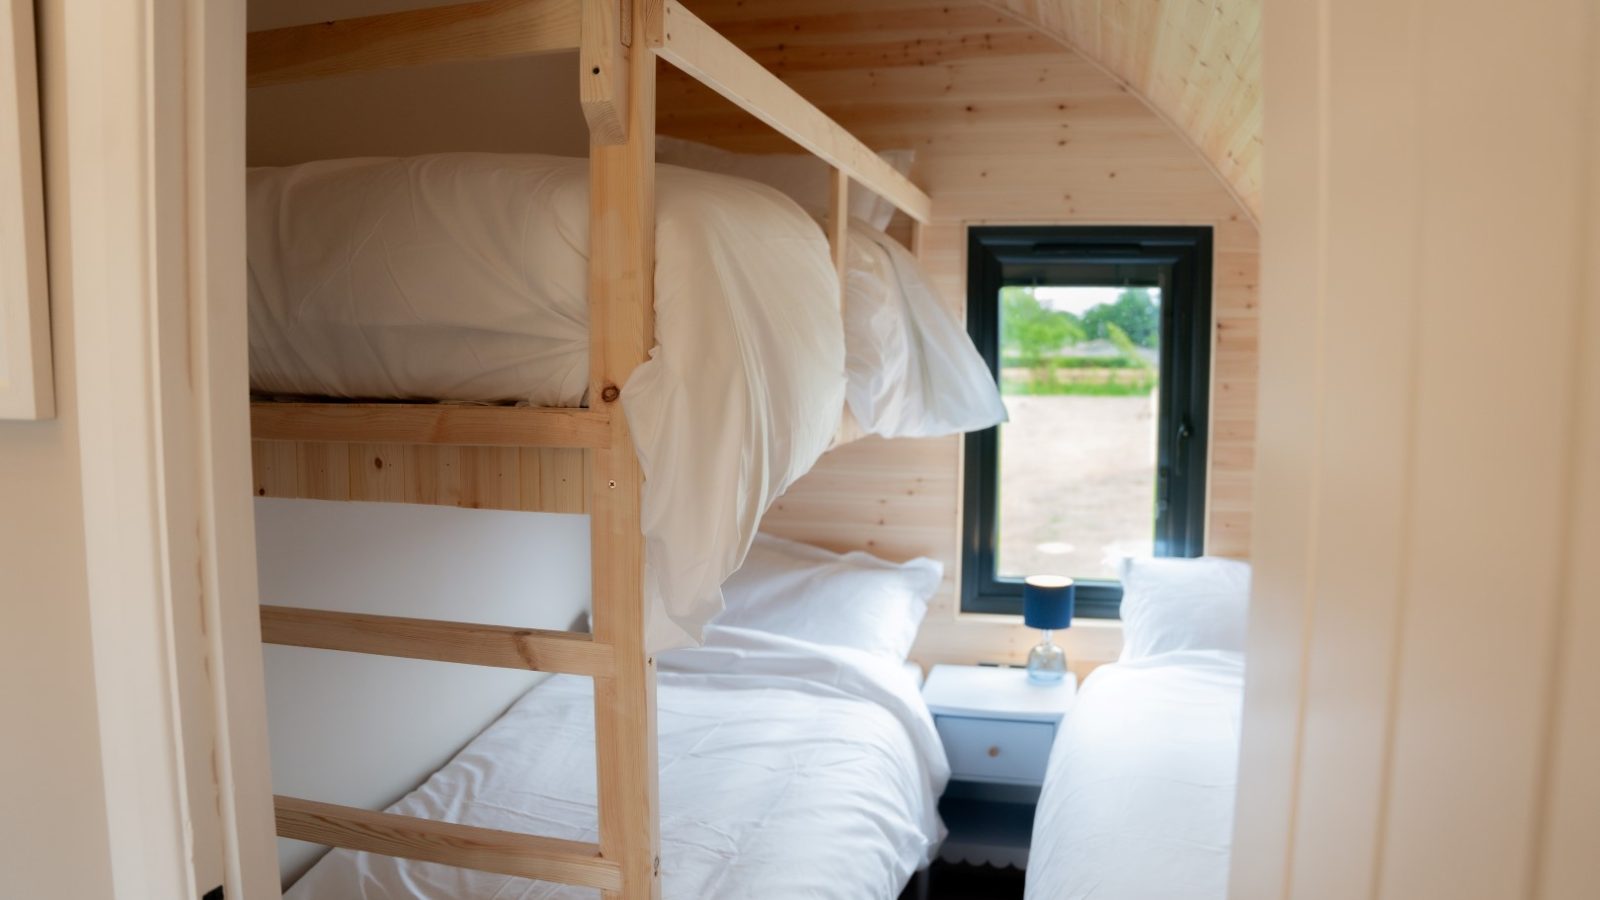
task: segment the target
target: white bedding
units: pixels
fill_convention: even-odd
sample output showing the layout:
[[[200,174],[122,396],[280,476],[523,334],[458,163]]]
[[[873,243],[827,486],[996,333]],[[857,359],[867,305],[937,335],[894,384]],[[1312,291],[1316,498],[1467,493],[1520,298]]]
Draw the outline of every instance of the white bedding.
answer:
[[[588,379],[588,160],[526,155],[445,154],[412,158],[335,160],[249,173],[250,357],[255,391],[354,398],[518,401],[544,406],[582,406]],[[643,510],[651,590],[650,643],[656,648],[690,643],[720,606],[719,584],[737,567],[766,507],[827,450],[844,403],[844,357],[838,283],[822,233],[807,215],[779,192],[752,182],[664,166],[659,171],[655,321],[658,346],[623,387],[622,399],[646,475]]]
[[[588,160],[541,156],[457,153],[412,158],[335,160],[249,173],[250,366],[253,389],[261,393],[363,399],[422,399],[566,406],[585,405],[588,374]],[[822,231],[800,207],[772,187],[726,176],[660,165],[657,178],[656,348],[623,387],[621,396],[644,471],[643,523],[647,544],[650,645],[657,649],[695,642],[704,623],[721,608],[719,585],[738,567],[766,508],[826,450],[840,422],[846,391],[846,327],[840,313],[840,287]],[[880,233],[852,232],[850,401],[867,432],[889,436],[927,436],[986,427],[1005,417],[993,380],[961,328],[940,305],[908,255]]]
[[[935,805],[948,777],[948,765],[914,680],[900,664],[854,651],[828,649],[758,632],[724,629],[716,646],[663,653],[658,693],[663,898],[672,900],[892,900],[942,836]],[[389,809],[394,812],[578,840],[596,841],[591,681],[560,675],[534,688],[423,786]],[[330,853],[286,894],[286,900],[365,900],[411,898],[442,900],[539,900],[597,897],[599,892],[342,850]]]
[[[1101,667],[1088,678],[1054,745],[1035,820],[1027,874],[1026,900],[1221,900],[1226,897],[1237,763],[1243,672],[1241,653],[1209,650],[1173,652]]]
[[[884,437],[931,437],[983,429],[1007,420],[1006,411],[990,370],[969,337],[964,323],[945,307],[915,257],[887,234],[858,221],[851,222],[847,247],[847,277],[844,309],[848,373],[847,394],[851,411],[868,432]]]

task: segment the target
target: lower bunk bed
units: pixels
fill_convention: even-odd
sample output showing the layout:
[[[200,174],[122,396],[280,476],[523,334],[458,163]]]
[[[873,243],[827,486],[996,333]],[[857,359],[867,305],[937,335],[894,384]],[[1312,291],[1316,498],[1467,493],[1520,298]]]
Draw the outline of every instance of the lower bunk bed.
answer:
[[[1246,563],[1208,558],[1196,560],[1165,559],[1130,561],[1123,568],[1125,651],[1119,662],[1099,667],[1087,679],[1053,746],[1034,821],[1026,880],[1026,900],[1088,900],[1092,898],[1138,898],[1142,900],[1226,900],[1239,751],[1244,665],[1244,641],[1250,579]]]
[[[657,689],[662,830],[661,895],[668,900],[786,900],[892,900],[927,861],[943,834],[935,807],[950,772],[914,672],[903,660],[943,571],[929,559],[894,565],[859,553],[842,555],[762,536],[726,589],[727,609],[706,628],[704,646],[661,653]],[[593,704],[589,679],[557,675],[534,687],[424,784],[390,808],[390,813],[587,842],[597,836]],[[285,893],[288,900],[371,900],[403,897],[442,900],[546,900],[597,896],[590,890],[347,850],[334,850]]]

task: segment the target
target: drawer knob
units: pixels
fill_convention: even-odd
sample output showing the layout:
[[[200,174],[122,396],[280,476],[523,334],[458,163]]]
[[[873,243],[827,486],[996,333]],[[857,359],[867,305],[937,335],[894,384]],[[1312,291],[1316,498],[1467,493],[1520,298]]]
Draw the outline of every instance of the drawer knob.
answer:
[[[1000,756],[1000,748],[997,746],[992,746],[987,750],[987,755],[992,758]]]

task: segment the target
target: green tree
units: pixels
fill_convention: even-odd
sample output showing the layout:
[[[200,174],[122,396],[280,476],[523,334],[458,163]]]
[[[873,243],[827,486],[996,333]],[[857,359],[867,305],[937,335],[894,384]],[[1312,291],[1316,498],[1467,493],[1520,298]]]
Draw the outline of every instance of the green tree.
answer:
[[[1108,304],[1099,304],[1085,312],[1082,321],[1084,330],[1091,339],[1111,339],[1110,326],[1114,325],[1139,347],[1155,348],[1159,339],[1160,319],[1158,305],[1151,299],[1149,290],[1144,288],[1130,288],[1122,291],[1115,302]]]
[[[1035,383],[1044,383],[1052,379],[1050,355],[1064,346],[1085,340],[1085,330],[1077,318],[1070,313],[1049,309],[1039,302],[1031,287],[1009,286],[1001,289],[1001,348],[1004,357],[1015,359],[1020,365],[1033,370]]]

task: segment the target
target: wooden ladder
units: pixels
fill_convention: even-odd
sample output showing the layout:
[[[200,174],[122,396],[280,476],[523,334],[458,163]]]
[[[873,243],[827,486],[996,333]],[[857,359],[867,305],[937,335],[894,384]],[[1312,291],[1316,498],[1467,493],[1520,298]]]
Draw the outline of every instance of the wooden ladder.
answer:
[[[588,634],[262,606],[263,641],[284,645],[587,676],[594,686],[599,841],[587,843],[461,825],[281,796],[275,799],[279,835],[319,844],[599,889],[607,900],[649,900],[660,897],[655,662],[645,646],[644,544],[640,505],[643,478],[619,401],[620,388],[653,344],[655,57],[649,41],[624,38],[658,32],[659,5],[632,2],[632,23],[620,22],[621,4],[585,1],[581,66],[604,85],[586,85],[582,97],[591,125],[589,300],[590,354],[589,406],[584,409],[474,407],[433,404],[253,404],[252,437],[263,440],[400,443],[582,448],[589,454],[593,635]]]

